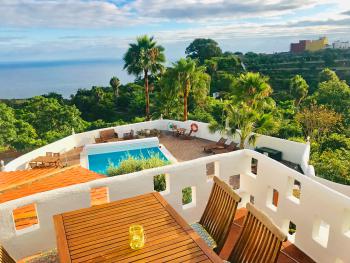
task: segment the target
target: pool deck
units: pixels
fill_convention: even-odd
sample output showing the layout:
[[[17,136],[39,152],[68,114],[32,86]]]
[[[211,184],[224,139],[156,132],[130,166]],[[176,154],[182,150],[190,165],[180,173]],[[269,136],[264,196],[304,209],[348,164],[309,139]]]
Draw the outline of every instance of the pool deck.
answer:
[[[163,144],[177,160],[179,162],[191,160],[210,155],[210,154],[204,152],[203,147],[213,143],[212,141],[196,138],[189,140],[185,140],[171,135],[163,134],[159,139],[161,144]]]
[[[212,141],[196,138],[190,140],[186,140],[167,134],[163,134],[159,139],[160,143],[164,145],[167,150],[176,158],[178,162],[181,162],[195,159],[203,157],[210,155],[204,152],[203,151],[204,146],[214,143]],[[80,165],[80,154],[84,147],[78,147],[71,150],[61,154],[61,159],[63,164],[67,166]]]

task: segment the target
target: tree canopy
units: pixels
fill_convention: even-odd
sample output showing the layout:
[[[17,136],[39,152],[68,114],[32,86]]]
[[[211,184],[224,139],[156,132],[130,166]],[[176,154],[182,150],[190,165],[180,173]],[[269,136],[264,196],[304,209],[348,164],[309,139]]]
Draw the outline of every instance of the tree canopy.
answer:
[[[186,48],[185,53],[188,57],[194,59],[198,59],[200,64],[203,64],[206,60],[214,57],[218,57],[222,55],[222,51],[218,44],[215,40],[211,39],[207,39],[200,38],[196,39]]]

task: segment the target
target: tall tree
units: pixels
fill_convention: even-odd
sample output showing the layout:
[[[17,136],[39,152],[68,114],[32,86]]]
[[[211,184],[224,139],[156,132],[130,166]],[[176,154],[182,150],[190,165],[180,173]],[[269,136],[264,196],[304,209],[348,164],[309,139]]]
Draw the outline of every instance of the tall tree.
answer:
[[[324,136],[328,135],[332,131],[336,130],[337,126],[342,120],[342,115],[341,115],[330,109],[329,109],[322,105],[319,106],[315,104],[311,104],[309,108],[305,108],[296,115],[296,120],[302,125],[305,135],[311,139],[317,142]]]
[[[113,89],[115,96],[115,97],[119,97],[119,92],[120,82],[119,78],[118,78],[114,76],[113,76],[110,81],[110,85]]]
[[[343,115],[344,119],[343,119],[346,127],[349,127],[350,123],[350,88],[348,84],[344,81],[340,80],[336,77],[328,81],[321,82],[318,89],[315,93],[313,97],[314,97],[318,104],[324,105],[329,108]]]
[[[201,66],[197,66],[196,61],[190,58],[184,59],[183,58],[173,64],[173,69],[174,83],[175,87],[183,98],[183,105],[184,109],[183,118],[185,122],[188,118],[188,98],[191,92],[194,96],[197,99],[205,98],[209,91],[210,81],[210,76],[205,73],[205,67]]]
[[[206,59],[209,59],[213,57],[218,57],[222,55],[222,51],[217,42],[211,39],[207,39],[199,38],[200,39],[195,39],[186,49],[185,54],[189,57],[193,59],[198,59],[201,65],[202,64],[204,63]]]
[[[149,86],[148,79],[150,74],[155,74],[163,70],[163,64],[165,61],[164,48],[156,43],[153,37],[145,36],[138,37],[136,43],[129,44],[129,48],[124,57],[124,69],[126,69],[129,74],[133,74],[137,77],[141,76],[142,73],[144,78],[144,83],[146,102],[146,116],[148,120],[150,117],[150,111],[149,90]]]
[[[290,92],[293,97],[294,97],[295,101],[295,106],[298,107],[302,101],[304,99],[305,99],[308,93],[308,89],[309,87],[307,83],[301,75],[295,75],[290,81]]]

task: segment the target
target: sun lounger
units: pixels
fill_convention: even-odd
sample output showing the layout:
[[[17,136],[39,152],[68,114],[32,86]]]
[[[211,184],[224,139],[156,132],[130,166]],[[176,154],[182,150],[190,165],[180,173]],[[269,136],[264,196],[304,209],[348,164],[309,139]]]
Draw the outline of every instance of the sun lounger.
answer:
[[[240,149],[237,146],[238,144],[234,142],[232,142],[224,148],[218,149],[214,149],[211,151],[215,154],[225,153],[234,151]]]
[[[221,149],[225,148],[225,144],[227,140],[228,139],[226,139],[222,137],[217,143],[209,145],[204,147],[204,152],[209,153],[211,153],[213,149]]]

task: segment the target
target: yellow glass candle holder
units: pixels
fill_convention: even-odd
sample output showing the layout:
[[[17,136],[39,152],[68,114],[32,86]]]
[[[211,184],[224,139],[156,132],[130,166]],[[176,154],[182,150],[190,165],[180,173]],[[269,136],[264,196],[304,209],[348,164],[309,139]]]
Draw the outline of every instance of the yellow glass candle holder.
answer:
[[[145,243],[145,238],[143,226],[134,224],[129,227],[129,231],[130,247],[135,250],[137,250],[143,248]]]

